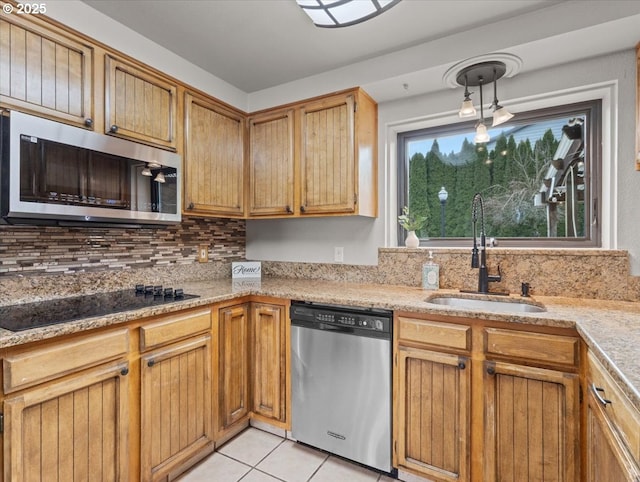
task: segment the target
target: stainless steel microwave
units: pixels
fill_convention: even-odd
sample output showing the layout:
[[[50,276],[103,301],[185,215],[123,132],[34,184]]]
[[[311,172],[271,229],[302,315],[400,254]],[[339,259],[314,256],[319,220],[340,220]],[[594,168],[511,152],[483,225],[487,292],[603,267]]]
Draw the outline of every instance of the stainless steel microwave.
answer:
[[[0,217],[4,223],[21,224],[47,224],[70,225],[93,223],[140,226],[152,224],[157,225],[181,222],[182,192],[181,157],[175,153],[33,116],[12,111],[9,116],[0,116]]]

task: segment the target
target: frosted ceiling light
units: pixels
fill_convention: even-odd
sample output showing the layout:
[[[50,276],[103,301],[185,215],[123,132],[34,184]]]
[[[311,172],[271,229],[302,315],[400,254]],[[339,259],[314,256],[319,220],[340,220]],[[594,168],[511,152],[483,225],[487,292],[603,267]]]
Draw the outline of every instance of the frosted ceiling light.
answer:
[[[297,3],[311,19],[316,26],[330,28],[351,26],[368,20],[384,12],[400,2],[400,0],[296,0]]]

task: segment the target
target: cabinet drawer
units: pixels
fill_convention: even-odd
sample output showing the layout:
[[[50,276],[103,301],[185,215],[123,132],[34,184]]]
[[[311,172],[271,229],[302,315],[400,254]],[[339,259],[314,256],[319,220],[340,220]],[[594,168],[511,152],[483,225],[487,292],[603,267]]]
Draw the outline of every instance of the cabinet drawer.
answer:
[[[15,355],[9,355],[3,361],[4,385],[4,392],[9,393],[59,377],[75,371],[97,365],[124,355],[128,350],[128,329],[123,329],[117,330],[67,341],[54,343],[50,346],[36,349]]]
[[[188,337],[194,334],[211,329],[211,309],[205,309],[185,314],[180,314],[164,317],[159,321],[141,327],[140,347],[141,351]]]
[[[608,401],[608,403],[604,402],[604,411],[607,415],[614,426],[620,432],[636,462],[640,463],[640,414],[632,405],[622,390],[607,372],[607,371],[591,352],[588,356],[588,390],[594,391],[597,398]]]
[[[412,341],[438,346],[466,350],[470,350],[471,331],[471,327],[455,324],[402,317],[398,317],[399,340]]]
[[[537,362],[576,366],[578,359],[579,338],[575,337],[508,330],[488,328],[485,331],[485,350],[487,354],[505,356],[531,360]]]

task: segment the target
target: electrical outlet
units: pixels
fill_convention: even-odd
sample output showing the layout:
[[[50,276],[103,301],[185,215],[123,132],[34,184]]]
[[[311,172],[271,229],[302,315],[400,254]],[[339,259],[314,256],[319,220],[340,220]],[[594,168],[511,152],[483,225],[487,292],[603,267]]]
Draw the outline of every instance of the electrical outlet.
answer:
[[[343,262],[344,260],[344,247],[335,247],[334,250],[334,261],[337,262]]]
[[[204,244],[203,244],[199,246],[198,253],[198,261],[202,263],[204,263],[208,261],[208,245]]]

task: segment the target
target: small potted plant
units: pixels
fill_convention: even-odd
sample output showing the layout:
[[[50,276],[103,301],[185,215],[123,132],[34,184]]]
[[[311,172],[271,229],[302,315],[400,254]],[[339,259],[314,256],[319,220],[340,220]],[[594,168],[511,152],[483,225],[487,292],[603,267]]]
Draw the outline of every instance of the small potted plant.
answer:
[[[423,216],[418,214],[412,214],[407,206],[404,206],[402,210],[402,214],[398,216],[398,222],[402,228],[407,231],[407,236],[405,240],[405,246],[409,248],[415,248],[419,246],[419,239],[415,232],[424,226],[427,220],[427,216]]]

